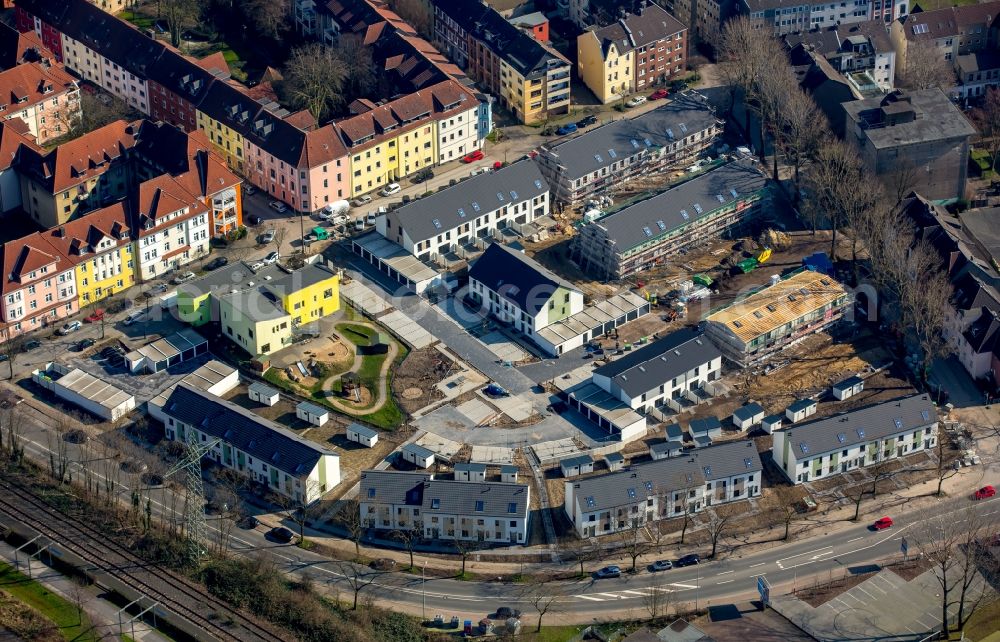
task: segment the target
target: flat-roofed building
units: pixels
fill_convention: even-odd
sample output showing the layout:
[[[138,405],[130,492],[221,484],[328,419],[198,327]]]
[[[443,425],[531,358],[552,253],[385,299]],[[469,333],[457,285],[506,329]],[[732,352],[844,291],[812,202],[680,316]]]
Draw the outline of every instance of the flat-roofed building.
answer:
[[[692,451],[679,456],[633,466],[627,470],[565,483],[564,510],[579,537],[592,537],[621,531],[640,525],[689,513],[701,512],[706,507],[760,496],[762,483],[762,465],[755,444],[749,441],[738,441]]]
[[[777,430],[772,435],[772,453],[774,461],[792,483],[798,484],[865,467],[906,455],[915,451],[930,450],[936,445],[938,421],[936,409],[928,394],[917,394]]]
[[[804,270],[764,288],[733,304],[706,317],[706,334],[720,349],[725,357],[740,365],[752,363],[782,349],[792,342],[809,334],[823,330],[839,320],[852,298],[843,285],[825,274]]]
[[[53,392],[57,396],[107,421],[117,421],[135,409],[135,397],[119,388],[77,368],[69,368],[57,363],[47,363],[43,369],[35,370],[32,374],[32,380],[42,387]]]
[[[586,272],[602,279],[620,279],[660,266],[677,256],[682,249],[734,232],[759,213],[768,197],[768,180],[749,158],[726,164],[672,188],[584,224],[572,241],[570,257]]]

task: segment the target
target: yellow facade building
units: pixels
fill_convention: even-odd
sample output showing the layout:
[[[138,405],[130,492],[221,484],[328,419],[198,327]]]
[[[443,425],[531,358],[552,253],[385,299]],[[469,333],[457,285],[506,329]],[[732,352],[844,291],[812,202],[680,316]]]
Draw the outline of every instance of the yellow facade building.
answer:
[[[631,92],[634,64],[634,50],[630,47],[624,50],[615,42],[603,42],[594,31],[588,31],[578,36],[578,58],[577,75],[603,104],[608,104]]]
[[[269,282],[265,287],[279,299],[282,307],[291,317],[293,324],[300,325],[315,321],[340,309],[339,293],[340,273],[321,265],[308,265],[279,279]]]

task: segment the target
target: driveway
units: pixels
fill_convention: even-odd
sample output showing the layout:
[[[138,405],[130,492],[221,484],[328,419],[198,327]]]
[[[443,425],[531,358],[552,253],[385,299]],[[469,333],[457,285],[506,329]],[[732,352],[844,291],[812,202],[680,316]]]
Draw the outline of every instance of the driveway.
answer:
[[[951,356],[946,359],[936,359],[932,365],[931,372],[929,379],[933,390],[937,391],[938,385],[948,393],[948,402],[957,408],[961,408],[981,405],[985,400],[983,393],[979,390],[957,357]]]

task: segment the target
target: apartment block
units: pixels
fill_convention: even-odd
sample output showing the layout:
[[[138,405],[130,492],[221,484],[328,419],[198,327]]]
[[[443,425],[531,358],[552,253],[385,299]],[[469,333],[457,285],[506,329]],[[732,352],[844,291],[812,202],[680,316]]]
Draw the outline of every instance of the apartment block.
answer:
[[[41,145],[70,132],[82,116],[78,83],[60,65],[44,60],[39,62],[29,62],[21,64],[0,73],[0,120],[7,121],[18,119],[26,123],[28,132]]]
[[[639,176],[678,166],[711,146],[722,131],[723,124],[702,96],[694,92],[685,92],[667,103],[638,117],[612,121],[570,139],[541,146],[537,160],[552,189],[553,198],[568,204],[576,204],[595,194],[606,192]]]
[[[626,15],[611,25],[585,32],[577,37],[577,74],[605,105],[632,92],[642,92],[655,85],[660,85],[685,72],[688,46],[687,27],[658,5],[641,3],[636,13]]]
[[[529,539],[528,532],[530,513],[530,487],[525,484],[506,482],[464,481],[436,478],[430,473],[367,470],[361,473],[359,496],[360,518],[365,527],[383,531],[413,530],[426,540],[479,541],[500,544],[526,544]]]
[[[801,46],[821,56],[838,72],[848,78],[862,94],[867,93],[872,85],[876,91],[885,93],[894,89],[896,54],[884,23],[876,20],[827,27],[784,36],[785,45],[791,50]]]
[[[723,165],[666,191],[585,223],[574,238],[570,250],[570,256],[583,270],[599,278],[617,280],[661,265],[678,257],[680,251],[697,244],[732,233],[760,213],[768,199],[768,180],[752,160],[744,159]]]
[[[841,319],[845,309],[851,304],[852,298],[843,285],[825,274],[803,270],[769,286],[763,288],[727,307],[712,313],[706,319],[706,334],[719,348],[726,358],[744,367],[782,349],[793,341],[809,334],[821,331]]]
[[[61,319],[75,314],[79,309],[73,261],[50,243],[44,234],[37,232],[26,237],[3,244],[3,255],[2,306],[3,334],[6,339],[34,330],[57,324]]]
[[[166,417],[165,436],[169,441],[213,443],[205,457],[218,465],[234,471],[271,491],[307,505],[319,499],[340,482],[339,456],[334,452],[296,435],[287,429],[231,402],[221,399],[182,380],[164,401],[160,412]]]
[[[890,38],[897,53],[897,67],[900,74],[905,76],[908,52],[915,47],[927,48],[940,59],[953,63],[961,55],[994,49],[998,41],[998,28],[997,17],[1000,10],[1000,2],[993,1],[958,7],[949,7],[906,15],[891,23]]]
[[[760,29],[768,30],[776,36],[805,31],[815,28],[843,25],[870,20],[872,16],[872,7],[871,0],[836,0],[832,2],[813,0],[739,0],[740,13],[747,15]]]
[[[816,480],[889,461],[917,451],[933,449],[936,444],[938,421],[935,407],[928,394],[919,394],[796,425],[773,432],[772,458],[792,483],[797,484]]]
[[[626,470],[565,483],[564,510],[579,537],[586,538],[613,533],[689,513],[698,513],[708,507],[760,496],[762,484],[762,465],[755,444],[749,441],[736,441],[689,451],[679,456],[633,466]]]

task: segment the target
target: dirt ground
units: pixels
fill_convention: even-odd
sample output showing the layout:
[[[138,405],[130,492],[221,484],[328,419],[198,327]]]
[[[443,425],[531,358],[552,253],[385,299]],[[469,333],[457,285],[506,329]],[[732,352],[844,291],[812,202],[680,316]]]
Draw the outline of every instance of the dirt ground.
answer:
[[[246,385],[240,384],[228,393],[224,394],[223,398],[260,416],[290,428],[299,430],[307,428],[312,425],[296,417],[295,404],[282,398],[273,406],[265,406],[249,399]]]
[[[870,573],[849,574],[845,571],[844,577],[828,583],[799,589],[794,591],[794,595],[811,606],[817,608],[865,581],[877,572],[877,567]]]
[[[373,448],[369,448],[346,439],[346,421],[332,420],[321,427],[314,427],[304,432],[304,437],[327,447],[333,447],[340,456],[340,464],[341,482],[324,499],[337,499],[357,482],[361,471],[373,468],[401,444],[408,436],[405,430],[391,431],[379,431],[379,439]]]
[[[394,375],[393,388],[397,404],[405,413],[409,414],[445,397],[434,385],[449,375],[454,364],[443,356],[440,351],[433,347],[426,347],[416,350],[412,350],[396,369]]]

